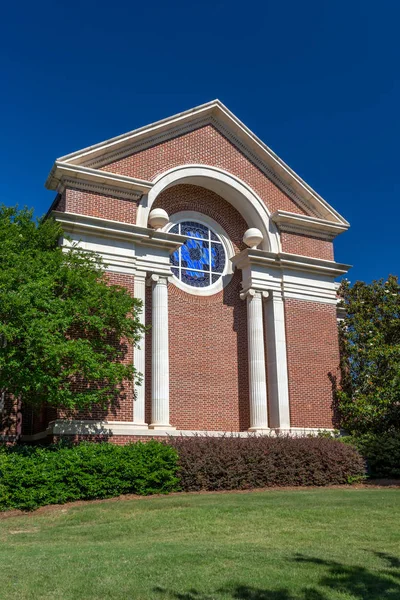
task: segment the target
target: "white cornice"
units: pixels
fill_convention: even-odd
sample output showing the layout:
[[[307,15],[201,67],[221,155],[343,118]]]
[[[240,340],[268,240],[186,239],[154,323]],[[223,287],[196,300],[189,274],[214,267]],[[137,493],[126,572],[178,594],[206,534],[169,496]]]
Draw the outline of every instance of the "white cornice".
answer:
[[[347,273],[351,267],[350,265],[342,264],[331,261],[303,256],[294,254],[282,253],[277,254],[256,249],[247,249],[233,257],[232,261],[235,266],[240,269],[250,265],[256,265],[278,269],[287,269],[312,273],[316,275],[324,275],[334,278]]]
[[[56,221],[60,223],[66,233],[79,233],[93,235],[106,239],[125,241],[133,241],[137,244],[144,246],[163,248],[171,252],[175,251],[186,239],[184,236],[151,229],[117,221],[113,221],[100,218],[72,213],[53,211],[51,214]]]
[[[194,129],[208,122],[212,123],[219,129],[271,178],[287,194],[313,214],[326,220],[348,226],[348,222],[302,179],[217,99],[190,110],[116,137],[62,157],[57,162],[77,165],[88,164],[96,165],[107,164],[108,159],[116,153],[121,153],[143,144],[150,140],[152,144],[156,138],[165,140],[180,134],[176,132]],[[89,171],[96,172],[95,168]],[[48,181],[52,179],[52,173]]]
[[[349,266],[330,261],[312,258],[286,253],[273,253],[255,249],[246,249],[232,259],[233,264],[242,271],[242,286],[244,293],[251,289],[270,292],[282,293],[284,299],[292,299],[324,303],[333,305],[337,305],[337,284],[334,279],[348,271]]]
[[[297,233],[303,235],[312,236],[329,240],[333,240],[336,236],[345,231],[349,228],[349,224],[344,224],[334,222],[305,215],[301,215],[285,211],[279,210],[271,214],[271,219],[277,224],[280,231],[292,233]]]
[[[147,274],[156,274],[167,277],[172,276],[170,260],[170,254],[176,250],[185,241],[186,237],[175,234],[158,231],[149,228],[116,221],[111,221],[95,217],[52,211],[51,215],[60,223],[65,234],[61,240],[62,247],[66,252],[76,245],[84,251],[94,252],[101,257],[106,270],[112,272],[142,277]]]
[[[86,189],[111,195],[124,196],[130,199],[139,199],[143,193],[147,193],[152,187],[152,183],[143,180],[77,165],[73,165],[59,161],[56,161],[45,184],[47,189],[55,190],[61,193],[66,186],[74,186],[82,189]]]

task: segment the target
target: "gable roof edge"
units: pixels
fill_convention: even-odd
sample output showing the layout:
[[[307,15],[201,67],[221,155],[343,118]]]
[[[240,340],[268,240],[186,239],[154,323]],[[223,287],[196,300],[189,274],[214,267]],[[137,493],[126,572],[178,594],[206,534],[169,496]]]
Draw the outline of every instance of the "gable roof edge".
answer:
[[[161,120],[61,157],[55,161],[79,165],[93,157],[100,157],[121,146],[126,146],[140,140],[168,129],[171,125],[188,124],[202,117],[214,118],[229,130],[237,140],[255,154],[261,162],[267,165],[277,179],[277,186],[280,182],[284,192],[292,191],[295,200],[297,197],[310,207],[314,208],[316,215],[330,221],[338,223],[348,228],[350,223],[296,173],[272,150],[243,123],[220,101],[217,99]]]

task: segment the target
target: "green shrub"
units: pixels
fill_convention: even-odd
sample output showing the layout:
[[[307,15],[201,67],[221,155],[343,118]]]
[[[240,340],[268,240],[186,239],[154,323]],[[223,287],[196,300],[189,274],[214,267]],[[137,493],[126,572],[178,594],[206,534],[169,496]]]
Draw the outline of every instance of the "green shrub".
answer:
[[[303,437],[295,438],[288,436],[253,436],[242,438],[237,436],[213,437],[199,437],[189,437],[171,438],[170,443],[179,453],[179,475],[182,489],[186,491],[207,490],[223,490],[246,489],[269,486],[320,486],[358,482],[365,476],[365,463],[357,450],[334,439],[325,437]]]
[[[65,503],[70,501],[108,498],[129,493],[144,495],[176,491],[248,489],[269,486],[319,486],[357,482],[363,478],[365,470],[364,462],[356,448],[333,439],[322,437],[304,438],[257,436],[242,438],[234,435],[220,438],[199,436],[174,438],[161,442],[151,441],[119,446],[108,443],[85,442],[75,445],[60,443],[49,447],[28,446],[0,447],[0,510],[13,509],[32,510],[44,505]]]
[[[179,489],[179,481],[177,477],[177,452],[171,447],[156,441],[140,442],[123,446],[119,446],[107,443],[97,443],[85,442],[75,446],[60,444],[47,447],[22,446],[0,448],[0,510],[15,508],[29,510],[48,504],[61,504],[69,501],[104,498],[130,493],[145,495],[157,493],[167,493]]]
[[[400,478],[400,432],[393,431],[392,433],[376,434],[366,434],[358,436],[349,436],[342,439],[347,443],[350,443],[355,446],[367,462],[368,469],[368,473],[371,477],[378,478]]]

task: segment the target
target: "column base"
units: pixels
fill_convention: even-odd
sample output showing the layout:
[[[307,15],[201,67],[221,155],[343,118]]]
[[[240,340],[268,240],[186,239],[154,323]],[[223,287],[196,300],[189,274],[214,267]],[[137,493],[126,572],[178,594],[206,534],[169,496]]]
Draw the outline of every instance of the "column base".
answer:
[[[252,427],[248,429],[249,432],[258,433],[256,432],[264,433],[268,433],[272,430],[268,427]]]
[[[176,427],[174,427],[169,424],[165,425],[157,424],[150,424],[149,427],[149,429],[156,430],[169,430],[173,431],[176,430]]]

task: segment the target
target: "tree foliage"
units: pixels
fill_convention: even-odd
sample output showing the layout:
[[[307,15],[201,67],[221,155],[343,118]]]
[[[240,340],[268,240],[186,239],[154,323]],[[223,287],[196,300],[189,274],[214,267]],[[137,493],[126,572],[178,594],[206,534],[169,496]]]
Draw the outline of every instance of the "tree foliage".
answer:
[[[400,429],[400,287],[397,277],[390,275],[387,281],[381,280],[368,284],[358,281],[351,287],[348,281],[343,281],[340,288],[341,306],[347,315],[340,325],[341,367],[342,374],[341,389],[338,393],[339,407],[343,427],[351,433],[373,432],[378,433]]]
[[[116,390],[137,376],[132,364],[124,364],[129,344],[138,344],[144,328],[139,321],[141,302],[131,296],[125,288],[109,284],[104,266],[99,256],[72,246],[70,251],[64,252],[58,242],[63,233],[60,225],[51,219],[41,219],[35,223],[29,210],[0,206],[0,392],[11,394],[27,405],[40,405],[44,402],[72,409],[99,405],[105,407],[116,398]]]

